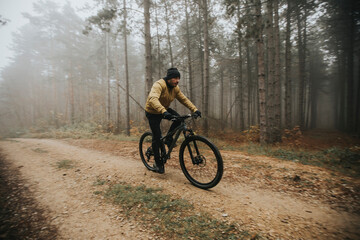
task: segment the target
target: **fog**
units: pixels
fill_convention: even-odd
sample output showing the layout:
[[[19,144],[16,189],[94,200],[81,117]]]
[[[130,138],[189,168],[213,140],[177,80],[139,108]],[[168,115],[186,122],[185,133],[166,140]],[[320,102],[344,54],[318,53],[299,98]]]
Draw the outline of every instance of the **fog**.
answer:
[[[303,130],[316,128],[335,129],[356,134],[360,134],[359,33],[359,3],[353,0],[337,1],[305,0],[295,1],[205,1],[197,1],[153,0],[150,5],[150,36],[145,35],[146,24],[144,12],[144,1],[79,1],[75,5],[56,1],[35,1],[30,9],[24,9],[23,20],[19,21],[19,15],[6,15],[7,2],[1,1],[1,19],[0,32],[5,42],[4,30],[16,23],[20,25],[12,35],[10,47],[11,52],[4,52],[3,56],[11,56],[11,60],[3,64],[0,75],[0,135],[13,136],[28,131],[40,131],[82,124],[101,126],[108,132],[132,134],[131,129],[147,126],[143,109],[149,86],[155,81],[165,76],[168,67],[177,67],[181,73],[180,88],[204,114],[204,121],[209,123],[203,127],[219,131],[243,131],[258,125],[261,131],[270,131],[270,135],[299,126]],[[177,110],[181,113],[187,113],[186,109],[176,103]],[[144,55],[150,46],[151,56]],[[126,77],[126,65],[129,73]]]

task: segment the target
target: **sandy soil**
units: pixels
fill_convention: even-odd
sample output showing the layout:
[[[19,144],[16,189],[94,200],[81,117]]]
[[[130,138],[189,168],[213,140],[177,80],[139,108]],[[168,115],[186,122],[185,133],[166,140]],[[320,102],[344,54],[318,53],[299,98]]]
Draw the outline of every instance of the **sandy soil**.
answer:
[[[245,229],[256,232],[269,239],[360,239],[359,190],[359,180],[335,174],[320,168],[263,157],[249,157],[240,152],[222,151],[225,167],[224,177],[216,188],[205,191],[192,186],[183,175],[177,161],[176,153],[167,165],[165,174],[161,175],[147,171],[140,160],[136,142],[117,142],[93,140],[15,139],[10,141],[0,141],[0,148],[6,156],[7,162],[17,169],[38,203],[45,210],[51,225],[58,228],[58,239],[157,239],[154,235],[134,220],[126,218],[116,206],[112,205],[93,193],[98,189],[94,184],[99,179],[124,182],[135,185],[144,184],[150,187],[162,187],[166,193],[186,199],[195,205],[197,209],[209,212],[216,218],[237,222]],[[76,167],[69,169],[58,169],[56,163],[63,160],[72,160]]]

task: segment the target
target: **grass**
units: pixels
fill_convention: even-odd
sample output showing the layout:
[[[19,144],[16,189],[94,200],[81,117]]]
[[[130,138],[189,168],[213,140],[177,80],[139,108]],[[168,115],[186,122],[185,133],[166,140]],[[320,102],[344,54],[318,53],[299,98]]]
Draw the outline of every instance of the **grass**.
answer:
[[[97,180],[92,184],[95,186],[101,186],[105,184],[106,182],[107,181],[99,178],[97,178]]]
[[[58,161],[56,164],[57,168],[60,169],[70,169],[74,167],[74,162],[71,160],[60,160],[62,161]]]
[[[40,153],[48,153],[48,151],[46,150],[44,150],[40,148],[35,148],[37,149],[31,149],[35,152]]]
[[[261,155],[278,158],[284,160],[296,162],[306,165],[310,165],[322,167],[328,169],[342,173],[349,176],[356,177],[360,177],[360,152],[349,148],[344,148],[334,147],[319,151],[312,151],[301,149],[282,148],[270,146],[264,146],[260,144],[252,143],[245,144],[236,147],[232,146],[224,146],[220,149],[234,151],[242,151],[247,153],[251,155]]]
[[[334,147],[325,150],[313,152],[295,150],[277,149],[269,151],[269,156],[275,157],[286,160],[296,161],[306,165],[313,165],[318,166],[332,170],[340,172],[347,175],[358,177],[360,176],[360,154],[351,150],[347,148],[343,149]]]
[[[53,129],[48,132],[36,133],[29,133],[21,137],[30,138],[40,138],[40,139],[44,138],[65,139],[65,138],[80,139],[92,139],[107,140],[128,141],[138,141],[138,137],[136,136],[130,136],[130,137],[123,134],[120,134],[116,135],[112,133],[106,133],[100,132],[92,133],[85,130],[85,131],[78,129],[73,129],[59,130]]]
[[[115,134],[104,129],[104,126],[98,125],[94,123],[78,123],[73,125],[66,125],[59,128],[36,128],[21,132],[21,135],[16,135],[13,137],[34,138],[49,138],[62,139],[66,138],[81,139],[97,139],[104,140],[109,139],[107,140],[128,141],[138,141],[138,136],[128,136],[124,134]]]
[[[157,234],[169,239],[199,239],[204,240],[209,239],[250,239],[250,234],[246,231],[240,230],[233,224],[219,221],[208,214],[204,212],[194,212],[194,206],[187,201],[183,199],[174,198],[169,195],[163,194],[161,189],[157,188],[148,188],[144,186],[133,186],[125,184],[116,184],[111,186],[104,193],[105,197],[114,203],[119,205],[124,209],[127,216],[131,216],[141,221],[145,225],[150,227]],[[259,239],[258,235],[251,239]]]

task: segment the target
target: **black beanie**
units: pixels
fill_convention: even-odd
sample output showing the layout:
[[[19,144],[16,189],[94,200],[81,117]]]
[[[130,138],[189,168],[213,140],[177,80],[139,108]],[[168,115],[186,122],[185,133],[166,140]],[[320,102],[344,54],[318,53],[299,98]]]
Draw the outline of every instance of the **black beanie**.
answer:
[[[168,80],[170,79],[179,77],[180,79],[180,73],[177,68],[171,68],[167,70],[167,75],[165,78],[164,76],[164,80]]]

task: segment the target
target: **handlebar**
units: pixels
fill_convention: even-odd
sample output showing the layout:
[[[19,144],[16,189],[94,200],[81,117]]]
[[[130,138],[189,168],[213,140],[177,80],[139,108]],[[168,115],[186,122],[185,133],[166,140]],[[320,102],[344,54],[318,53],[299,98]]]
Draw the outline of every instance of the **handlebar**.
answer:
[[[199,117],[198,115],[193,113],[194,114],[188,114],[179,116],[175,116],[172,120],[171,118],[171,121],[183,121],[191,117],[192,118],[197,119],[195,118]]]

